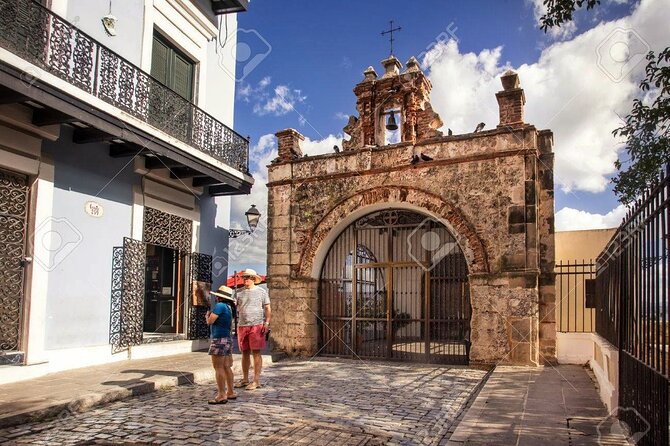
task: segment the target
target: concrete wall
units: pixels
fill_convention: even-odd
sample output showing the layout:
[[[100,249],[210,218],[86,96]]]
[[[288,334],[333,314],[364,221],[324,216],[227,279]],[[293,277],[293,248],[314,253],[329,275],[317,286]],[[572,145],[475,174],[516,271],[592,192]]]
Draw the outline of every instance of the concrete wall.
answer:
[[[55,236],[72,244],[61,246],[62,250],[57,257],[42,260],[43,266],[50,268],[47,301],[46,348],[53,349],[108,344],[109,332],[111,271],[112,247],[122,245],[123,237],[131,237],[133,199],[132,188],[139,183],[139,177],[127,165],[127,158],[109,158],[108,146],[101,144],[78,145],[71,142],[71,129],[64,127],[59,142],[44,142],[43,151],[54,158],[54,186],[52,212],[51,218],[63,221],[51,225]],[[97,218],[86,214],[84,209],[86,201],[95,201],[104,207],[103,217]],[[51,240],[55,249],[58,242]]]
[[[109,36],[104,29],[101,19],[109,13],[109,0],[67,0],[67,14],[65,18],[71,23],[101,43],[136,65],[140,65],[142,59],[145,10],[145,0],[112,0],[112,13],[118,20],[116,24],[117,36]]]
[[[569,231],[557,231],[555,235],[556,251],[555,256],[556,262],[563,261],[563,262],[579,260],[595,260],[616,231],[616,228],[589,230]]]
[[[207,70],[205,74],[206,93],[201,99],[200,106],[209,113],[231,128],[234,128],[234,116],[235,90],[237,86],[236,61],[234,48],[237,44],[237,14],[231,14],[221,18],[222,22],[220,31],[221,41],[217,40],[210,41],[207,45]],[[242,136],[247,136],[243,126],[237,132],[242,132]],[[227,39],[226,36],[226,22],[227,24]],[[225,46],[221,46],[225,39]]]

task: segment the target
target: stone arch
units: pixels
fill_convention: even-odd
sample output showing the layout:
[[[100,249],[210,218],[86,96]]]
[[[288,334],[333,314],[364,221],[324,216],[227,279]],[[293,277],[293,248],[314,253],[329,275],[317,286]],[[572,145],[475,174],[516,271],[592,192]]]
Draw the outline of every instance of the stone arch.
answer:
[[[425,214],[443,223],[450,231],[460,246],[466,258],[470,274],[485,273],[489,272],[488,256],[485,245],[472,225],[453,204],[446,202],[440,196],[415,188],[400,186],[381,186],[356,193],[343,199],[337,204],[317,223],[304,243],[300,256],[297,272],[302,277],[318,278],[320,268],[330,245],[340,232],[359,217],[376,210],[391,207],[396,207],[414,210]]]

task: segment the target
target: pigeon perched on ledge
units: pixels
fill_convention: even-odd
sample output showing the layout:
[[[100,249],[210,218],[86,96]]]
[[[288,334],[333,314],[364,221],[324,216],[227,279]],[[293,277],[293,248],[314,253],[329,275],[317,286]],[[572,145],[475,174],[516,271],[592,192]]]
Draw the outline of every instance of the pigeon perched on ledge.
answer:
[[[420,156],[421,160],[424,161],[432,161],[433,159],[433,158],[429,156],[424,154],[425,153],[421,153]]]
[[[480,122],[476,127],[474,131],[474,133],[480,132],[485,127],[485,123],[484,122]]]
[[[339,149],[338,145],[334,145],[333,148],[334,152],[336,153],[340,153],[340,147]]]

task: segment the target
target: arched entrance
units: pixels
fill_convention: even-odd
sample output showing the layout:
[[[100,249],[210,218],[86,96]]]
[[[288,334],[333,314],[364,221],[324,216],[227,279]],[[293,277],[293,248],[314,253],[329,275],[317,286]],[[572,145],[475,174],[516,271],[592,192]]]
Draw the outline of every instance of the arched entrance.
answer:
[[[344,356],[457,364],[467,364],[469,359],[471,313],[467,263],[459,245],[444,225],[433,219],[412,211],[391,209],[366,215],[347,227],[332,244],[321,270],[319,286],[319,350],[322,355]]]

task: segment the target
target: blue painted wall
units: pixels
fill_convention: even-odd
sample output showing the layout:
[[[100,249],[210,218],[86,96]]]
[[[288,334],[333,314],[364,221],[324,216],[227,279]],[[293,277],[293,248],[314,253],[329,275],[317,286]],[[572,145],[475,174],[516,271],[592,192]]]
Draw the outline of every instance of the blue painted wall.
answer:
[[[61,232],[58,236],[64,240],[76,240],[81,237],[80,243],[68,246],[69,254],[62,259],[49,274],[47,305],[46,349],[54,349],[108,344],[109,328],[112,247],[122,245],[123,238],[131,236],[132,200],[132,186],[140,183],[140,176],[132,172],[132,162],[127,167],[128,158],[110,158],[108,145],[100,144],[77,145],[71,142],[71,130],[63,126],[59,142],[44,142],[43,152],[53,155],[55,171],[53,206],[53,218],[65,218],[67,223],[60,223],[54,229]],[[101,218],[94,218],[85,213],[85,203],[90,200],[103,205],[104,213]]]
[[[218,289],[219,286],[225,284],[228,274],[228,229],[230,221],[230,199],[222,197],[212,197],[204,195],[200,198],[199,202],[201,213],[200,240],[199,238],[200,252],[207,254],[212,255],[212,289]]]

